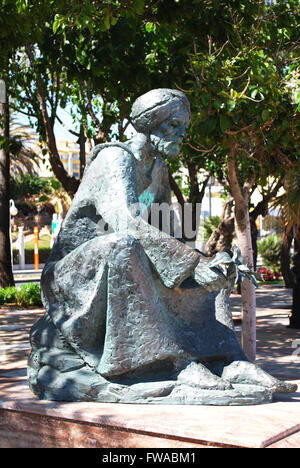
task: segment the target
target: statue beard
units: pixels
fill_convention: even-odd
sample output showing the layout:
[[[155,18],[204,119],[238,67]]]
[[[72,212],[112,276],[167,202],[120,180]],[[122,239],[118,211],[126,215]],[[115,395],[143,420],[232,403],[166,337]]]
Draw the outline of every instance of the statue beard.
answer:
[[[180,151],[181,144],[178,142],[172,140],[170,141],[165,140],[155,135],[150,135],[151,149],[154,155],[156,156],[160,155],[164,157],[170,158],[174,158],[177,157]]]

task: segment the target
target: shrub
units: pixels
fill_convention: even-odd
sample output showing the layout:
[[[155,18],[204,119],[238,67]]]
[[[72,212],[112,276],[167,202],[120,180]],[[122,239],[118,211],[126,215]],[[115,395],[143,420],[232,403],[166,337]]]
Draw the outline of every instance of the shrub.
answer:
[[[36,284],[32,283],[22,285],[19,291],[18,298],[18,302],[20,305],[25,307],[30,306],[41,306],[42,304],[41,299],[41,295],[40,286]]]
[[[280,236],[273,234],[264,238],[257,243],[258,251],[266,267],[271,268],[274,272],[280,270]]]
[[[40,247],[39,250],[39,263],[42,264],[46,263],[51,251],[51,248],[45,247]],[[28,264],[34,264],[34,251],[33,247],[31,248],[25,248],[25,263]],[[14,264],[18,264],[19,262],[19,254],[18,250],[14,248],[13,251],[13,258]]]
[[[0,288],[0,305],[15,303],[23,307],[34,306],[42,306],[40,286],[32,283],[22,285],[20,289],[14,287]]]
[[[50,193],[51,191],[51,180],[37,176],[28,174],[17,177],[16,179],[12,178],[10,179],[11,189],[11,198],[17,200],[21,200],[28,196],[38,195],[43,192]]]
[[[61,183],[54,177],[49,178],[41,177],[34,175],[27,174],[20,176],[16,178],[10,177],[10,188],[11,198],[22,201],[26,197],[50,195],[56,190],[60,190],[62,187]]]
[[[5,288],[1,288],[0,291],[0,305],[11,303],[16,303],[18,300],[18,292],[17,288],[13,287],[9,287]]]
[[[214,230],[219,226],[220,222],[221,221],[220,216],[207,216],[204,222],[204,241],[207,242]]]

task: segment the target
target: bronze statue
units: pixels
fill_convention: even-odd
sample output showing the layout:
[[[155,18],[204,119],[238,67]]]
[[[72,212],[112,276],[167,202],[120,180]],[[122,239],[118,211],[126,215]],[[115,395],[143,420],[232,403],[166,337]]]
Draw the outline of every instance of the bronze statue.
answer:
[[[254,404],[271,401],[274,391],[294,391],[293,387],[270,376],[249,362],[240,346],[232,324],[229,296],[235,270],[222,271],[217,264],[207,264],[205,257],[172,235],[152,225],[148,220],[154,204],[170,203],[171,195],[165,159],[178,156],[190,117],[190,106],[184,94],[175,90],[156,88],[137,99],[132,108],[132,122],[138,134],[125,143],[107,143],[94,148],[83,178],[42,275],[41,285],[46,314],[34,326],[31,332],[32,351],[29,360],[29,381],[32,391],[42,399],[74,401],[192,404]]]

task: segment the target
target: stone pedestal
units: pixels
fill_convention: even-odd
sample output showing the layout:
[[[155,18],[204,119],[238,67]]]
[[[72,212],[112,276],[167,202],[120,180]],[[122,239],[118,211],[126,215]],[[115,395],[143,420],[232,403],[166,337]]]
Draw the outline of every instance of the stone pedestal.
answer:
[[[0,447],[52,447],[139,448],[170,448],[235,447],[263,448],[268,447],[300,447],[300,394],[277,395],[277,401],[270,404],[247,407],[184,406],[84,403],[64,403],[40,401],[29,391],[25,376],[12,376],[10,372],[0,377]]]

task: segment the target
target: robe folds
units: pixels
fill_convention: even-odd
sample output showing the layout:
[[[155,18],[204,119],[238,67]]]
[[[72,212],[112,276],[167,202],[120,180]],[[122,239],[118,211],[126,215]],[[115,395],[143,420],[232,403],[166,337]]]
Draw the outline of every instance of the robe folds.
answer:
[[[179,240],[150,225],[141,215],[138,203],[142,202],[150,207],[151,203],[170,203],[170,191],[167,169],[162,159],[156,158],[149,174],[144,174],[139,160],[128,151],[112,146],[102,150],[86,169],[83,179],[65,219],[48,261],[43,271],[41,280],[42,298],[47,313],[34,326],[31,332],[32,353],[30,358],[29,377],[32,389],[37,393],[43,394],[40,389],[53,375],[73,373],[78,368],[93,373],[93,378],[122,383],[128,381],[141,382],[156,376],[158,380],[169,376],[185,360],[196,360],[206,363],[221,361],[227,364],[235,360],[247,360],[235,335],[227,290],[211,293],[195,282],[191,275],[195,267],[201,260],[199,253]]]

